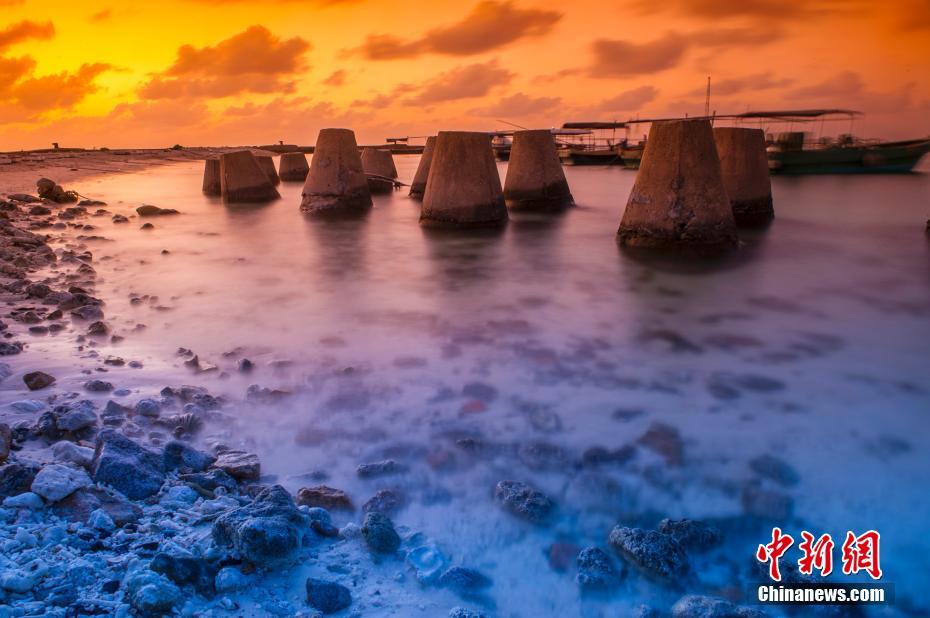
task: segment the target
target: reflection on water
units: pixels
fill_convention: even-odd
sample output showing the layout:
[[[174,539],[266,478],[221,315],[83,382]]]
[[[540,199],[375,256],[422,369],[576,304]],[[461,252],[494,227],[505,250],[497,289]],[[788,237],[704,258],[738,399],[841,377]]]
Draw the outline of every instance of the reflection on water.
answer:
[[[930,469],[926,349],[930,339],[930,258],[922,229],[930,183],[927,177],[775,178],[776,222],[767,230],[745,235],[739,252],[718,264],[644,259],[621,252],[613,239],[634,175],[624,169],[566,168],[578,208],[557,216],[522,215],[497,234],[454,234],[423,230],[417,224],[419,204],[402,193],[375,197],[375,209],[362,219],[330,221],[306,218],[298,211],[300,184],[283,184],[281,200],[262,207],[231,208],[199,194],[201,165],[184,165],[106,179],[80,189],[127,213],[141,202],[180,209],[183,216],[159,219],[151,232],[104,222],[97,233],[116,242],[91,242],[109,317],[126,341],[105,351],[145,362],[148,371],[113,370],[112,378],[147,394],[165,385],[197,381],[240,402],[251,383],[294,393],[278,401],[234,403],[235,425],[208,429],[206,439],[245,442],[261,455],[265,471],[292,489],[320,482],[345,489],[361,504],[381,488],[402,495],[395,521],[436,541],[455,563],[479,568],[495,580],[489,595],[501,616],[600,615],[605,606],[620,614],[641,602],[670,603],[677,596],[631,578],[616,595],[605,599],[580,599],[571,574],[553,569],[548,552],[553,543],[606,546],[606,535],[616,522],[652,526],[664,515],[742,522],[744,489],[760,480],[747,463],[765,452],[789,462],[801,478],[794,487],[762,482],[794,499],[794,520],[781,524],[835,534],[875,527],[883,533],[883,566],[902,596],[919,603],[917,583],[930,566],[924,519],[930,508],[924,481]],[[559,519],[549,528],[533,528],[505,514],[492,500],[493,485],[505,477],[531,482],[559,504]],[[704,575],[707,589],[733,584],[733,572],[721,577],[713,568],[743,572],[761,539],[735,537]],[[37,339],[31,349],[78,383],[88,359],[74,363],[65,347]],[[682,462],[655,447],[638,438],[657,420],[681,433]],[[359,479],[355,466],[387,458],[404,463],[406,474]],[[220,366],[223,373],[191,375],[174,353],[181,346]],[[416,583],[381,587],[386,606],[408,603]],[[429,592],[434,616],[458,603],[451,592]],[[396,157],[401,180],[409,182],[418,163],[415,157]],[[235,360],[248,357],[257,367],[248,377],[235,372]],[[590,458],[593,446],[627,455],[605,461]],[[131,305],[130,294],[147,294],[158,300]],[[381,566],[388,578],[401,567]],[[4,401],[22,395],[3,391]]]

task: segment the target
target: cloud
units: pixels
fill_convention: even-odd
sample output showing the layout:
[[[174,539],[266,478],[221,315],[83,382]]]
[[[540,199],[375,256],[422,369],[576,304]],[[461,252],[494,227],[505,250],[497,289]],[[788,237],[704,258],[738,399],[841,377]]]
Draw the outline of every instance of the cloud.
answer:
[[[791,78],[774,78],[772,71],[767,71],[740,77],[712,81],[712,95],[727,96],[737,94],[749,90],[755,91],[786,87],[796,82]],[[702,87],[689,92],[688,96],[705,96],[706,88]]]
[[[89,95],[98,91],[98,87],[94,82],[95,78],[104,72],[112,69],[111,65],[104,63],[83,64],[75,73],[64,72],[21,80],[9,91],[13,98],[26,108],[32,110],[44,111],[54,109],[69,109]]]
[[[283,40],[262,26],[252,26],[242,32],[211,46],[197,48],[191,45],[184,45],[178,49],[175,62],[164,71],[153,76],[139,88],[140,97],[153,99],[198,96],[223,97],[246,92],[268,93],[273,92],[294,92],[296,85],[296,77],[307,69],[304,56],[311,47],[310,43],[299,37]]]
[[[334,86],[340,86],[344,84],[346,79],[347,73],[345,70],[340,69],[335,71],[328,76],[328,77],[321,82],[325,85]]]
[[[461,56],[473,55],[503,47],[523,38],[546,35],[563,18],[560,12],[538,9],[523,9],[516,7],[512,1],[485,0],[475,5],[469,14],[457,23],[432,29],[419,39],[407,40],[391,34],[370,34],[361,46],[349,51],[358,53],[370,60],[388,60],[414,57],[428,53]]]
[[[34,70],[36,63],[34,59],[28,56],[14,58],[0,57],[0,101],[9,97],[9,91],[10,87],[22,78],[28,75]]]
[[[789,96],[794,98],[809,99],[821,99],[825,98],[833,100],[843,99],[863,93],[866,88],[860,74],[846,70],[824,81],[793,90]]]
[[[113,9],[107,8],[99,11],[93,14],[89,17],[89,21],[97,23],[103,23],[109,21],[113,16]]]
[[[496,87],[509,83],[514,74],[508,70],[500,67],[497,59],[487,62],[461,66],[445,72],[426,82],[418,92],[404,101],[408,104],[430,104],[479,97],[487,94]]]
[[[550,111],[562,102],[561,97],[532,97],[520,92],[503,98],[488,106],[476,108],[468,112],[473,115],[492,117],[496,116],[515,117],[539,115]]]
[[[604,101],[598,106],[601,110],[611,112],[628,111],[635,111],[641,108],[642,106],[655,100],[660,91],[651,85],[645,85],[640,87],[625,91],[611,98]]]
[[[820,15],[858,10],[867,6],[866,0],[795,0],[789,3],[778,0],[741,0],[737,2],[730,0],[669,0],[659,3],[652,0],[636,0],[633,6],[642,13],[652,14],[664,11],[690,15],[710,20],[725,18],[748,18],[769,21],[780,21],[815,15]]]
[[[689,45],[688,39],[677,33],[671,32],[661,38],[645,43],[635,43],[623,40],[599,39],[593,42],[594,61],[589,70],[590,75],[596,77],[621,77],[645,74],[665,70],[677,66],[682,59]]]
[[[46,40],[52,38],[56,32],[52,22],[39,23],[27,20],[25,20],[11,25],[0,31],[0,51],[4,51],[11,46],[30,39]]]

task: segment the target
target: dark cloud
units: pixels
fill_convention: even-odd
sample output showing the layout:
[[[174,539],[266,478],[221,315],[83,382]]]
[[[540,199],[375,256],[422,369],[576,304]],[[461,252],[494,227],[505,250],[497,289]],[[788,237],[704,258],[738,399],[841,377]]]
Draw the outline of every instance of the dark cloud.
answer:
[[[869,5],[865,0],[795,0],[791,2],[785,2],[781,0],[740,0],[736,3],[732,0],[667,0],[663,3],[652,0],[635,0],[633,6],[643,13],[651,14],[666,11],[689,15],[711,20],[726,18],[748,18],[765,20],[770,22],[794,19],[802,17],[860,10]]]
[[[781,88],[792,85],[796,80],[789,78],[776,78],[771,71],[758,73],[734,78],[723,79],[718,81],[712,81],[712,95],[727,96],[749,91],[766,90],[776,88]],[[694,90],[689,93],[690,96],[704,96],[707,88],[703,87]]]
[[[98,11],[89,17],[90,22],[103,23],[109,21],[113,16],[113,10],[109,8]]]
[[[341,69],[330,74],[322,83],[329,86],[340,86],[344,84],[346,80],[347,72]]]
[[[352,50],[371,60],[387,60],[413,57],[427,53],[461,56],[473,55],[503,47],[520,39],[544,35],[550,31],[562,17],[562,13],[540,9],[523,9],[516,7],[513,1],[485,0],[475,5],[469,14],[459,22],[430,30],[422,38],[409,40],[390,34],[370,34],[361,46]]]
[[[488,106],[472,109],[469,113],[473,115],[492,117],[498,116],[511,118],[538,115],[551,111],[563,101],[560,97],[532,97],[521,92],[503,98]]]
[[[54,26],[51,21],[42,23],[25,20],[10,25],[0,31],[0,51],[5,51],[8,47],[27,40],[34,39],[46,40],[52,38],[56,32]]]
[[[18,81],[29,74],[34,70],[36,63],[34,59],[28,56],[14,58],[0,57],[0,101],[9,97],[9,89]]]
[[[244,31],[220,42],[216,45],[199,48],[189,45],[180,46],[174,64],[161,73],[155,75],[138,90],[143,98],[177,98],[193,96],[223,97],[246,92],[268,93],[273,92],[289,93],[295,90],[297,76],[306,70],[305,53],[312,48],[309,42],[299,37],[283,40],[261,26],[252,26]]]
[[[791,98],[802,99],[821,99],[840,100],[862,94],[865,90],[865,85],[861,77],[858,73],[846,70],[824,81],[795,89],[790,94]]]
[[[638,43],[622,40],[597,39],[592,45],[594,61],[589,70],[590,75],[596,77],[624,77],[651,73],[675,67],[680,63],[689,45],[688,39],[678,33],[668,33],[663,37],[650,42]]]
[[[602,102],[599,106],[601,110],[609,112],[631,112],[639,110],[642,106],[655,100],[660,91],[651,85],[645,85],[640,87],[628,90]]]
[[[418,92],[404,101],[408,104],[430,104],[479,97],[486,95],[496,87],[508,84],[514,75],[511,71],[501,67],[496,59],[489,62],[460,66],[441,74],[426,82]]]

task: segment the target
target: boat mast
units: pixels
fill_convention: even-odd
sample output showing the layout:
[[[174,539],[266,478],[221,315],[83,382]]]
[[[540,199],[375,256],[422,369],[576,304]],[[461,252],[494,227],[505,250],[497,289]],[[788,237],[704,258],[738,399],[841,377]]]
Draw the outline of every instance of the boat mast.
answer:
[[[712,77],[708,76],[707,81],[706,95],[705,104],[705,109],[704,116],[709,118],[710,114],[710,107],[711,85],[711,78]]]

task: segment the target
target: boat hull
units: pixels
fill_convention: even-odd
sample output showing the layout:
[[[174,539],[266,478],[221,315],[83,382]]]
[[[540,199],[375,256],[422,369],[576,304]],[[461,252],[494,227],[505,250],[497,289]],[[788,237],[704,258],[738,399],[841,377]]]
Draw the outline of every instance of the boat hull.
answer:
[[[602,166],[613,165],[622,165],[622,158],[620,153],[615,150],[569,150],[559,154],[563,164],[568,165],[598,165]]]
[[[930,153],[930,140],[913,140],[902,142],[894,142],[875,145],[857,146],[791,151],[769,151],[769,170],[774,174],[796,175],[803,174],[825,174],[906,173],[911,172],[925,154]]]

